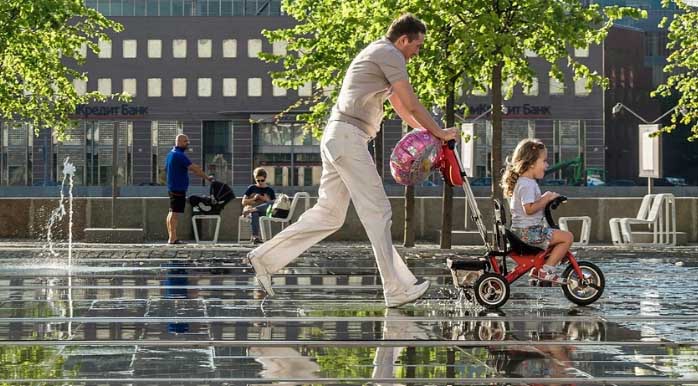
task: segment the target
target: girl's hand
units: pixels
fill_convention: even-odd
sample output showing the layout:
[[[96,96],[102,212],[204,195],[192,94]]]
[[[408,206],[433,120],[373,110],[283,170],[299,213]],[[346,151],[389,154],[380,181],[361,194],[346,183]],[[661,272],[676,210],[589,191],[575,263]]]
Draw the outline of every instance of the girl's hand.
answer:
[[[541,195],[541,199],[542,197],[544,199],[546,203],[549,202],[553,201],[555,199],[560,196],[560,194],[555,192],[546,191],[546,192]]]

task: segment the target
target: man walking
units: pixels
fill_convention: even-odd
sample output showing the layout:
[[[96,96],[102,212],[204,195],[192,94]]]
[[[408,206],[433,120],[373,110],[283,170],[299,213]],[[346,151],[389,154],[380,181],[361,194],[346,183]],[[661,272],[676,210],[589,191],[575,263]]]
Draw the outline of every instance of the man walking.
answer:
[[[173,148],[167,155],[165,166],[167,177],[168,193],[170,200],[170,208],[166,219],[166,223],[168,234],[168,244],[181,244],[185,243],[178,239],[176,233],[179,213],[183,213],[186,203],[186,194],[189,184],[189,179],[188,172],[190,171],[200,177],[209,181],[214,179],[206,175],[198,165],[192,163],[185,153],[189,143],[188,137],[182,133],[176,136],[176,142]]]
[[[283,268],[307,249],[336,231],[343,225],[350,201],[352,202],[371,242],[382,282],[386,307],[398,307],[420,298],[429,288],[428,280],[417,285],[417,280],[393,246],[391,238],[391,207],[367,144],[377,133],[383,118],[383,104],[387,98],[401,118],[412,127],[423,127],[435,136],[445,141],[458,138],[457,128],[441,129],[429,113],[417,99],[409,82],[405,63],[418,53],[424,41],[426,26],[412,14],[406,14],[393,21],[385,37],[369,45],[358,54],[347,70],[338,99],[322,137],[321,152],[323,168],[316,205],[302,215],[298,221],[247,255],[255,271],[258,282],[271,297],[273,293],[270,275]]]

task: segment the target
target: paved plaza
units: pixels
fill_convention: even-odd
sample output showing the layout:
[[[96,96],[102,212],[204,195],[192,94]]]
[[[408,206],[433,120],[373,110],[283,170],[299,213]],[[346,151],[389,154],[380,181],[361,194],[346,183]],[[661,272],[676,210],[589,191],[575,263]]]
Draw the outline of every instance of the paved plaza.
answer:
[[[66,249],[59,258],[48,258],[37,243],[0,242],[0,385],[141,385],[366,384],[533,385],[542,384],[675,385],[698,384],[698,247],[657,250],[630,250],[607,247],[592,247],[578,251],[578,259],[596,262],[604,271],[608,285],[602,299],[587,308],[568,303],[559,288],[532,287],[523,279],[514,284],[510,301],[497,312],[458,302],[444,260],[450,256],[478,256],[482,249],[461,247],[447,252],[428,245],[402,251],[416,275],[434,282],[425,299],[399,309],[385,309],[375,263],[369,244],[326,243],[313,248],[273,279],[277,296],[265,299],[243,258],[249,248],[238,246],[91,245],[79,244],[73,248],[73,266],[68,270]]]

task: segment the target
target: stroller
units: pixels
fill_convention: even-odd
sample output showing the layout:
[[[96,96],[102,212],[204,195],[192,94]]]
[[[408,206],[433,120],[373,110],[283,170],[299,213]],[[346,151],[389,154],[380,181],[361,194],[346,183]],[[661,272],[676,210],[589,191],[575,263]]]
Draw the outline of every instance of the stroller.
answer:
[[[189,202],[192,207],[194,215],[215,215],[220,213],[228,202],[236,198],[233,191],[227,184],[217,181],[213,181],[210,185],[209,195],[193,195],[188,198]]]
[[[445,182],[453,186],[461,185],[465,191],[466,203],[471,210],[473,220],[487,250],[486,256],[475,258],[447,259],[447,265],[451,272],[455,287],[459,290],[461,299],[471,299],[473,295],[476,301],[485,308],[494,309],[501,307],[507,302],[511,292],[510,285],[532,269],[541,267],[550,251],[526,244],[506,227],[506,214],[502,204],[494,199],[495,217],[492,242],[485,226],[470,185],[455,151],[455,140],[443,145],[443,151],[439,166]],[[577,261],[574,255],[569,250],[561,263],[568,265],[562,276],[566,283],[560,286],[566,298],[575,304],[584,306],[595,302],[603,293],[605,286],[605,278],[600,268],[591,262]],[[567,200],[563,195],[548,204],[545,209],[545,217],[550,227],[558,228],[551,212]],[[510,270],[507,266],[507,259],[513,260],[516,265]]]

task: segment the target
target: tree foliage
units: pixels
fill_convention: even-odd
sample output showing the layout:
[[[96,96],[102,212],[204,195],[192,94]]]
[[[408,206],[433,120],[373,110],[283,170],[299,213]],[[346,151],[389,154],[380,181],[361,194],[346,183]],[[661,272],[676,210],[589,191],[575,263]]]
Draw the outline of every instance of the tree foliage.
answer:
[[[668,26],[668,43],[667,47],[671,52],[667,59],[667,64],[663,70],[669,74],[664,84],[660,85],[652,94],[654,96],[659,95],[667,97],[674,93],[678,94],[678,108],[671,114],[671,123],[663,127],[664,132],[672,132],[678,124],[692,125],[689,140],[698,139],[698,7],[688,5],[680,0],[662,0],[663,7],[669,6],[673,2],[681,12],[676,14]],[[666,26],[668,19],[664,18],[659,26]]]
[[[271,74],[276,85],[287,88],[298,88],[310,81],[315,88],[311,97],[301,99],[288,110],[306,110],[310,112],[299,116],[316,135],[320,133],[340,88],[343,75],[354,56],[366,45],[382,36],[392,20],[403,12],[412,12],[428,25],[427,38],[419,56],[408,64],[412,85],[426,107],[438,106],[445,111],[449,95],[464,90],[466,95],[475,88],[501,90],[502,78],[511,86],[519,83],[530,88],[534,73],[524,52],[529,49],[551,64],[550,75],[563,80],[562,66],[566,63],[574,72],[575,79],[585,78],[589,87],[594,84],[605,85],[607,81],[596,71],[592,71],[569,54],[570,47],[582,48],[602,42],[614,20],[627,16],[646,17],[646,12],[626,7],[583,6],[579,0],[476,0],[465,1],[441,0],[283,0],[284,11],[298,22],[291,28],[263,32],[270,41],[288,41],[286,56],[263,54],[265,60],[283,63],[283,70]],[[501,143],[494,143],[494,171],[501,167]],[[501,137],[501,115],[494,117],[493,129]],[[461,110],[466,108],[463,98],[455,108]],[[493,105],[499,105],[497,93],[493,92]],[[494,173],[493,186],[498,183],[500,173]]]
[[[96,100],[103,101],[108,97],[95,92],[78,95],[72,83],[75,78],[86,80],[86,75],[70,66],[85,62],[80,50],[84,45],[94,52],[98,52],[98,39],[108,40],[107,30],[122,31],[122,25],[106,18],[95,10],[86,7],[83,0],[1,0],[0,5],[0,118],[8,120],[20,119],[31,123],[36,130],[48,126],[60,135],[73,124],[70,115],[74,114],[77,105]]]

